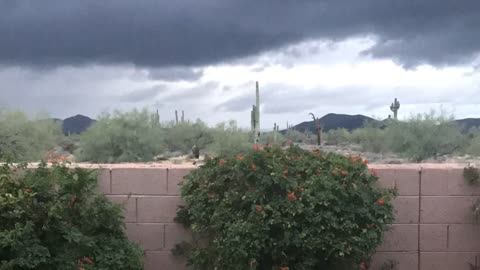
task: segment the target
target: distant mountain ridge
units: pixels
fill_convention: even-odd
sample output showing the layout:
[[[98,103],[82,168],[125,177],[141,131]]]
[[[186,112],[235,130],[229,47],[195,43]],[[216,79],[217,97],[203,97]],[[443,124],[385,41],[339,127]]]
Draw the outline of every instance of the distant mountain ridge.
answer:
[[[80,134],[84,132],[92,125],[97,121],[89,117],[82,115],[79,114],[72,117],[67,118],[63,120],[59,119],[52,119],[53,121],[58,123],[59,122],[61,123],[63,132],[65,135],[69,135]]]
[[[344,128],[350,131],[360,128],[364,127],[367,122],[375,126],[379,127],[383,126],[386,120],[381,121],[362,115],[355,115],[339,114],[331,113],[326,115],[319,119],[320,124],[325,132],[327,132],[330,130],[340,129]],[[471,129],[476,127],[480,129],[480,118],[468,118],[464,119],[454,120],[454,123],[458,125],[462,132],[467,132]],[[307,130],[314,132],[316,128],[313,120],[309,121],[303,122],[297,125],[293,126],[293,129],[301,132],[305,132]],[[286,130],[282,131],[286,133]]]

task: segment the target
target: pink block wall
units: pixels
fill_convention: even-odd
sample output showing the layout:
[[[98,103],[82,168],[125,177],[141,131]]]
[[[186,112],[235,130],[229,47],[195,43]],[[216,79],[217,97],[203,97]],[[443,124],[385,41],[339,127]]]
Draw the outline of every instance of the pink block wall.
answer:
[[[390,230],[385,234],[384,242],[374,256],[370,269],[380,270],[383,264],[389,260],[399,262],[395,270],[444,270],[469,269],[469,263],[475,264],[475,257],[479,255],[480,264],[480,225],[475,224],[472,208],[480,193],[480,187],[471,187],[465,183],[462,175],[463,171],[462,167],[412,165],[375,165],[380,177],[380,185],[391,188],[396,187],[400,195],[394,200],[396,219]],[[174,223],[177,206],[182,203],[179,193],[179,184],[192,168],[132,168],[124,169],[116,167],[111,169],[100,169],[99,182],[101,190],[114,202],[121,203],[125,206],[125,219],[128,237],[142,246],[145,251],[145,270],[186,270],[185,262],[171,255],[170,250],[178,243],[189,238],[182,226]]]

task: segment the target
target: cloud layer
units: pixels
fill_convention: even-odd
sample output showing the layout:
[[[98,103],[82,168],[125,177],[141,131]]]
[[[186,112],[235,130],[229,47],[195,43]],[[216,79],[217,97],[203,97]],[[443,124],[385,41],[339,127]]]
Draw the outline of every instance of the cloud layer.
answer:
[[[132,64],[145,67],[203,66],[257,54],[304,40],[315,39],[338,41],[353,37],[370,37],[377,42],[362,53],[381,58],[391,58],[407,68],[421,64],[448,65],[473,62],[480,52],[480,37],[477,33],[480,22],[480,0],[424,0],[420,1],[400,0],[364,0],[360,1],[342,0],[137,0],[41,0],[0,0],[0,64],[9,65],[46,66],[79,65],[91,63],[112,64]],[[172,76],[194,78],[199,74],[170,70]],[[152,72],[152,77],[166,75]]]

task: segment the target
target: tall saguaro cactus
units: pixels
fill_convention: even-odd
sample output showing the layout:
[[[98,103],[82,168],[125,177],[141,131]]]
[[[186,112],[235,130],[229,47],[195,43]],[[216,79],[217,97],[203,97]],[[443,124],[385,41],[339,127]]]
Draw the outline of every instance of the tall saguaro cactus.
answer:
[[[181,119],[182,124],[183,123],[185,119],[184,118],[184,110],[182,110]]]
[[[397,99],[396,97],[394,101],[391,105],[390,108],[391,110],[394,114],[394,119],[397,120],[398,118],[398,111],[400,108],[400,103]]]
[[[319,119],[318,117],[317,119],[313,113],[309,113],[309,115],[311,115],[315,124],[317,136],[317,145],[321,146],[322,141],[321,134],[322,134],[322,130]]]
[[[178,126],[178,112],[179,111],[175,110],[175,122]]]
[[[251,117],[251,124],[252,132],[254,132],[254,143],[257,144],[259,143],[260,135],[260,103],[259,84],[257,80],[256,85],[256,104],[252,106]]]

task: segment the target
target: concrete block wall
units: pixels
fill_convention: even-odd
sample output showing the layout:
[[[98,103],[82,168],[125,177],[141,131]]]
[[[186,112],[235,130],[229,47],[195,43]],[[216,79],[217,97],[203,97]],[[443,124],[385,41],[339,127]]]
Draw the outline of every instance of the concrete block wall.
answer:
[[[383,264],[391,260],[397,262],[396,270],[469,270],[469,263],[474,264],[477,256],[480,265],[480,225],[476,224],[473,213],[473,206],[480,194],[480,187],[473,187],[466,184],[462,175],[464,167],[428,165],[373,165],[379,175],[381,186],[398,189],[399,195],[394,202],[396,219],[390,230],[385,234],[384,242],[374,256],[369,269],[380,270]],[[100,169],[99,186],[110,200],[125,205],[125,219],[128,237],[142,246],[145,251],[145,270],[186,270],[185,262],[171,255],[170,250],[178,243],[189,238],[188,233],[179,225],[174,223],[177,206],[182,203],[179,193],[179,184],[192,168],[126,168],[117,167],[109,169]]]

